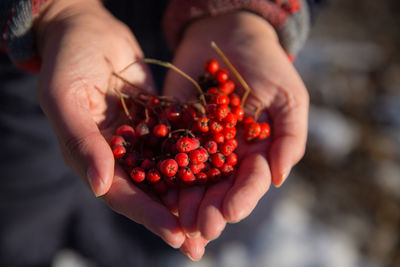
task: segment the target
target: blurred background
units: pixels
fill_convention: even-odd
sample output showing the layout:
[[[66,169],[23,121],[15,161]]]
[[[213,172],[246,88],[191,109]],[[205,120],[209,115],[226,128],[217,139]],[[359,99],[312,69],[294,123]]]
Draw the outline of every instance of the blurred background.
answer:
[[[317,16],[308,41],[295,63],[309,91],[311,99],[308,148],[304,159],[295,168],[286,184],[281,189],[272,189],[262,200],[252,215],[244,221],[227,229],[220,238],[209,245],[204,259],[198,263],[191,262],[179,253],[168,250],[160,256],[150,260],[152,266],[167,266],[264,267],[309,267],[400,266],[400,54],[397,50],[400,46],[400,3],[395,0],[380,1],[372,0],[334,0],[325,5]],[[92,266],[71,251],[63,251],[54,262],[54,267],[79,266]]]

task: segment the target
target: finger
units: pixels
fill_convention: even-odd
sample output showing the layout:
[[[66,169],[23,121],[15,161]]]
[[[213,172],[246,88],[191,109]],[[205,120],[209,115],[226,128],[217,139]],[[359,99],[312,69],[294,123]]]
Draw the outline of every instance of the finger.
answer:
[[[205,252],[205,247],[209,242],[210,241],[206,240],[200,236],[193,238],[186,238],[186,239],[181,248],[181,252],[184,254],[193,261],[199,261],[203,256]]]
[[[124,171],[118,166],[117,166],[114,179],[110,190],[102,197],[111,208],[117,212],[126,216],[132,220],[144,226],[149,230],[163,239],[166,243],[175,248],[180,248],[186,238],[180,226],[178,220],[165,206],[149,197],[149,195],[133,185],[129,180]]]
[[[204,193],[205,187],[195,186],[193,187],[185,188],[180,191],[179,196],[179,218],[181,225],[185,231],[188,237],[196,237],[200,235],[197,224],[198,212]]]
[[[229,190],[226,195],[223,202],[223,214],[228,222],[237,222],[248,216],[253,210],[261,198],[269,189],[271,181],[270,171],[266,157],[258,153],[246,156],[240,164],[233,186]]]
[[[213,240],[217,238],[222,232],[226,225],[226,221],[222,213],[222,203],[225,196],[232,184],[232,179],[226,179],[223,181],[221,181],[207,188],[207,190],[204,196],[201,204],[199,208],[197,223],[202,236],[208,240]]]
[[[293,166],[303,157],[305,150],[307,136],[308,118],[308,95],[305,89],[303,90],[297,90],[295,97],[292,93],[288,93],[288,97],[286,97],[285,104],[277,107],[272,106],[270,109],[273,120],[273,130],[272,143],[269,154],[269,158],[272,175],[272,183],[277,187],[281,186],[288,176]]]
[[[164,204],[170,211],[172,213],[176,216],[180,215],[179,214],[178,207],[178,192],[177,190],[172,188],[168,188],[168,191],[166,195],[161,196],[161,199]]]

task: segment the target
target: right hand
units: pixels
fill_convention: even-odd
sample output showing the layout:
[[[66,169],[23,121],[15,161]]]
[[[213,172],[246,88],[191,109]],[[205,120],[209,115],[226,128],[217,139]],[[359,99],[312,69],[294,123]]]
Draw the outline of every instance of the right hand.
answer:
[[[91,189],[96,196],[101,196],[112,209],[143,225],[173,247],[180,247],[185,240],[185,236],[176,217],[161,203],[154,200],[130,182],[125,172],[116,164],[108,142],[116,128],[121,124],[121,117],[125,116],[117,106],[119,99],[113,89],[122,87],[122,83],[110,75],[113,70],[118,71],[137,59],[142,58],[143,54],[136,40],[128,28],[107,12],[98,0],[52,0],[35,22],[38,48],[41,60],[38,95],[41,106],[49,120],[58,138],[65,161],[83,180]],[[149,70],[144,65],[136,65],[126,73],[130,81],[144,88],[154,88]]]

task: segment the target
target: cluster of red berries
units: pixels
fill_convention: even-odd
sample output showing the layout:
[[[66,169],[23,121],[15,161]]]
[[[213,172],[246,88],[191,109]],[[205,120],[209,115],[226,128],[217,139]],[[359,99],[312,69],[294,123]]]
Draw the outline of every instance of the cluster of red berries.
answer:
[[[194,185],[204,185],[217,182],[222,178],[231,175],[238,162],[238,157],[235,151],[238,146],[236,135],[238,126],[242,126],[244,130],[244,139],[248,142],[254,140],[267,138],[271,132],[268,123],[257,123],[252,116],[246,116],[242,106],[242,99],[235,92],[235,83],[230,79],[228,70],[220,69],[218,61],[213,59],[206,62],[205,67],[206,72],[199,78],[199,86],[203,89],[196,102],[187,102],[183,103],[170,98],[141,93],[135,96],[126,99],[123,104],[129,113],[135,114],[131,119],[130,123],[119,127],[110,142],[114,156],[121,166],[125,168],[134,182],[142,186],[151,187],[158,194],[164,194],[171,188]]]

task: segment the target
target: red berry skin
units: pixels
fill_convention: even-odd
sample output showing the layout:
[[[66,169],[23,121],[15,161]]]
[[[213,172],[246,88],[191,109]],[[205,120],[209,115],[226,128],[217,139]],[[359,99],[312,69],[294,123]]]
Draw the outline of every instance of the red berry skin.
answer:
[[[190,164],[189,167],[193,174],[197,174],[202,171],[205,167],[205,164],[203,163],[199,163],[201,164]]]
[[[225,82],[220,84],[218,88],[220,92],[221,92],[226,95],[230,95],[234,90],[235,89],[235,85],[233,81],[229,80],[228,80]]]
[[[224,156],[228,156],[235,150],[235,146],[230,142],[229,141],[231,140],[229,140],[225,142],[221,144],[220,143],[219,150]]]
[[[196,174],[196,183],[199,185],[205,185],[207,182],[207,178],[208,178],[206,173],[202,172],[200,172]]]
[[[221,69],[216,72],[215,77],[216,81],[221,84],[226,82],[229,78],[229,72],[227,70]]]
[[[206,132],[210,131],[209,130],[208,121],[210,120],[206,117],[204,117],[200,119],[197,122],[197,126],[200,131],[205,133]]]
[[[258,139],[264,139],[268,137],[269,137],[270,133],[270,126],[269,124],[264,122],[265,123],[260,123],[260,127],[261,129],[260,133],[258,137]]]
[[[131,153],[127,154],[127,155],[125,159],[126,164],[131,167],[133,167],[137,166],[138,162],[138,160],[137,155],[133,154],[134,153]]]
[[[220,172],[221,170],[222,175],[227,176],[232,173],[234,169],[232,165],[228,164],[224,163],[226,164],[223,164],[220,168]]]
[[[217,143],[220,144],[224,142],[225,140],[224,134],[220,133],[214,133],[212,136],[213,140]]]
[[[121,159],[126,154],[126,150],[124,146],[120,145],[116,145],[118,146],[114,146],[112,150],[113,154],[116,159]]]
[[[211,162],[213,165],[214,166],[218,168],[222,166],[225,162],[225,156],[221,153],[216,153],[211,156]]]
[[[219,95],[217,98],[217,104],[228,105],[229,105],[230,101],[230,98],[226,95]]]
[[[156,125],[153,129],[153,134],[158,137],[163,137],[167,136],[168,132],[168,129],[166,125],[162,124],[160,124]]]
[[[150,131],[149,127],[146,123],[142,122],[138,124],[135,129],[136,129],[136,134],[139,136],[144,136],[150,133]]]
[[[185,153],[189,152],[193,150],[195,145],[193,140],[191,138],[187,137],[182,137],[177,140],[176,147],[179,152],[185,152]]]
[[[233,93],[229,96],[230,98],[230,105],[231,107],[235,107],[240,106],[241,102],[241,99],[237,94]]]
[[[217,168],[210,168],[206,173],[209,181],[214,183],[215,182],[219,181],[219,180],[221,176],[221,171]]]
[[[235,114],[231,113],[229,113],[223,121],[223,125],[225,128],[234,127],[236,126],[237,122],[237,116]]]
[[[206,150],[203,148],[201,147],[197,149],[189,152],[189,158],[191,163],[194,164],[198,164],[206,162],[208,158],[208,154]]]
[[[235,166],[237,164],[238,160],[237,154],[236,153],[233,153],[229,154],[226,158],[226,164],[228,164],[232,166]]]
[[[218,94],[218,88],[216,87],[211,87],[207,90],[206,94],[210,96],[217,94]]]
[[[237,120],[240,121],[242,121],[245,113],[244,114],[244,110],[239,106],[235,106],[231,108],[231,113],[235,114],[237,116]]]
[[[157,105],[161,102],[160,101],[157,97],[151,97],[148,102],[149,105],[153,107],[159,106]]]
[[[209,154],[214,154],[216,153],[218,149],[218,145],[217,142],[211,140],[207,142],[204,146],[208,153]]]
[[[255,122],[254,118],[250,116],[246,116],[243,120],[243,124],[248,125],[249,125]]]
[[[260,124],[256,122],[252,123],[247,126],[246,127],[245,132],[245,136],[251,138],[256,138],[260,135],[261,129]]]
[[[160,170],[163,175],[168,176],[170,177],[175,175],[176,174],[178,170],[178,166],[177,162],[173,159],[165,159],[167,160],[163,160],[160,165]]]
[[[168,108],[167,108],[165,112],[166,112],[166,116],[168,120],[172,122],[176,122],[181,119],[182,115],[182,110],[180,106],[176,105],[173,105]]]
[[[168,192],[168,188],[166,184],[163,180],[161,180],[159,181],[154,184],[153,185],[153,190],[156,194],[162,196],[160,195],[164,195]]]
[[[192,171],[188,168],[180,168],[177,175],[178,177],[184,184],[189,185],[193,184],[195,181],[195,177]]]
[[[146,174],[146,176],[147,180],[151,183],[155,183],[159,181],[161,179],[161,175],[158,170],[154,169],[156,168],[151,168],[153,169],[148,170]]]
[[[223,128],[222,124],[218,122],[213,120],[214,121],[211,121],[210,125],[210,129],[212,133],[217,133],[222,131],[223,129]]]
[[[223,120],[230,112],[228,105],[224,104],[226,105],[218,105],[216,110],[216,114],[215,114],[217,119],[219,120]]]
[[[207,104],[206,109],[206,113],[208,118],[213,119],[216,117],[217,104]]]
[[[131,126],[127,125],[121,125],[116,131],[116,135],[118,135],[127,138],[133,138],[131,137],[135,136],[135,131]]]
[[[117,145],[121,145],[122,146],[125,142],[124,138],[122,136],[116,135],[117,136],[113,136],[110,141],[110,146],[113,147]]]
[[[141,168],[142,168],[147,171],[148,170],[155,167],[156,166],[155,162],[147,158],[146,159],[145,158],[141,164]]]
[[[179,167],[185,167],[189,165],[189,157],[187,153],[179,153],[175,155],[175,160],[177,163]]]
[[[217,73],[219,69],[219,64],[217,60],[216,59],[212,59],[208,61],[207,61],[205,65],[205,69],[208,73],[213,74]]]
[[[225,140],[229,140],[233,139],[236,135],[237,132],[235,127],[227,127],[229,128],[224,128],[222,132],[225,138]]]
[[[144,181],[146,177],[146,173],[145,172],[142,168],[138,167],[135,168],[134,167],[130,173],[130,176],[132,180],[138,183],[142,182]]]

